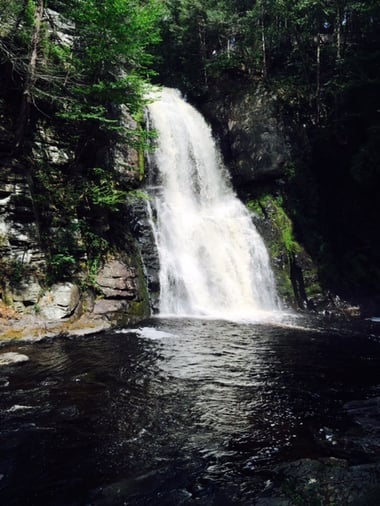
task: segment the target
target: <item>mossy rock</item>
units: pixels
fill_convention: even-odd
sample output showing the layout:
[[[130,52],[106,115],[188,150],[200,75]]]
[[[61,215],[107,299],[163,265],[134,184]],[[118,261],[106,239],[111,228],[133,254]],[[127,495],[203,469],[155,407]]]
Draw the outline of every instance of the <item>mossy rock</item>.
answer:
[[[265,193],[256,198],[249,200],[246,204],[248,208],[253,214],[253,219],[266,244],[272,260],[272,266],[276,279],[279,296],[285,303],[295,307],[307,307],[311,298],[321,295],[322,290],[318,280],[317,270],[310,257],[302,246],[297,240],[294,233],[293,223],[285,208],[282,196]]]

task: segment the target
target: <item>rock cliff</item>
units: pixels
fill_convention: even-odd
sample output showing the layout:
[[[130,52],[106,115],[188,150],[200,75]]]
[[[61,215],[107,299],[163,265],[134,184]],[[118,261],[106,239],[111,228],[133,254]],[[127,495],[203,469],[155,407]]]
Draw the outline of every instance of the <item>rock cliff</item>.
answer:
[[[308,252],[296,222],[295,210],[299,196],[294,190],[293,172],[295,164],[299,163],[300,151],[306,160],[310,147],[302,125],[297,124],[288,116],[278,96],[259,82],[249,84],[242,82],[240,86],[224,85],[222,89],[216,86],[206,96],[198,100],[198,106],[212,126],[221,148],[225,162],[230,172],[232,183],[238,194],[252,212],[252,218],[264,239],[270,251],[279,293],[285,304],[294,308],[350,315],[358,314],[358,307],[342,300],[323,285],[319,272],[320,268],[313,255]],[[302,193],[316,191],[315,182],[310,179],[308,188]],[[305,173],[309,175],[309,170],[305,168]],[[314,233],[311,227],[309,234]]]

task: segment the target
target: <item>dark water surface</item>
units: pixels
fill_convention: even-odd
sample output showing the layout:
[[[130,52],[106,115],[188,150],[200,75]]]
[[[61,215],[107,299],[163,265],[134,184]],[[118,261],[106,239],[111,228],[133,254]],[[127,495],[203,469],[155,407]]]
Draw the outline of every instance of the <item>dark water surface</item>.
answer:
[[[0,505],[176,505],[331,504],[297,500],[291,495],[288,503],[273,499],[268,491],[279,476],[279,465],[304,459],[315,461],[333,457],[350,466],[379,463],[380,437],[375,420],[369,423],[380,394],[380,324],[368,322],[351,324],[295,318],[287,324],[241,324],[218,321],[173,319],[169,320],[155,319],[145,322],[140,330],[111,332],[85,337],[59,337],[32,343],[2,344],[0,353],[17,352],[28,356],[30,361],[0,367]],[[367,423],[363,423],[363,414],[360,405],[366,409]]]

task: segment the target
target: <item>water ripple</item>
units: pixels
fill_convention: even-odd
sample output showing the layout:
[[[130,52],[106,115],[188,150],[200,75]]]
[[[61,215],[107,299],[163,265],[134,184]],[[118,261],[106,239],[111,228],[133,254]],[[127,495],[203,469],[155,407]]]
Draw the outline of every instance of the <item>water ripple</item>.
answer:
[[[357,413],[356,400],[378,396],[380,380],[380,354],[378,342],[365,338],[374,332],[373,327],[358,327],[323,329],[320,320],[301,322],[292,328],[275,325],[253,325],[207,320],[151,319],[141,328],[82,338],[60,338],[6,347],[2,351],[24,354],[30,358],[19,366],[7,365],[0,380],[0,476],[0,495],[3,505],[31,504],[29,497],[38,497],[38,506],[155,505],[254,504],[256,495],[276,476],[274,469],[279,463],[309,458],[374,458],[377,443],[361,433],[366,418]],[[350,422],[349,413],[360,420],[361,426]],[[366,402],[367,411],[378,404]],[[342,408],[344,404],[352,407],[348,414]],[[372,423],[372,438],[377,427]]]

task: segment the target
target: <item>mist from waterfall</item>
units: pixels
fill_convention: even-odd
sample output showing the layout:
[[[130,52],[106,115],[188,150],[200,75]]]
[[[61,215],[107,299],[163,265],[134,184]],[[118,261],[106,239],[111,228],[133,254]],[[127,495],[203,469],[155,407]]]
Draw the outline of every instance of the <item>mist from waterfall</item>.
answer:
[[[209,128],[201,114],[185,101],[177,90],[164,88],[157,92],[148,107],[149,124],[157,133],[156,148],[150,162],[152,174],[148,191],[151,196],[152,224],[160,261],[160,301],[159,310],[161,315],[194,316],[229,319],[257,319],[264,313],[279,310],[279,304],[268,254],[263,241],[253,223],[250,214],[234,193]]]

